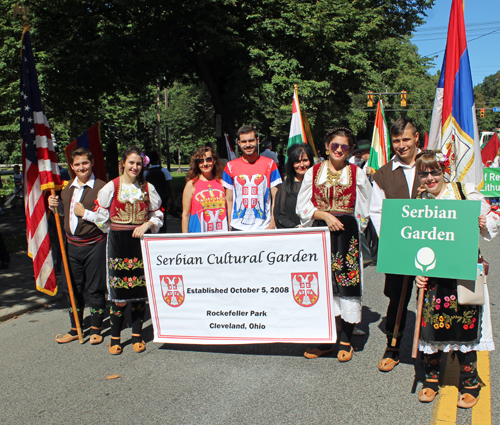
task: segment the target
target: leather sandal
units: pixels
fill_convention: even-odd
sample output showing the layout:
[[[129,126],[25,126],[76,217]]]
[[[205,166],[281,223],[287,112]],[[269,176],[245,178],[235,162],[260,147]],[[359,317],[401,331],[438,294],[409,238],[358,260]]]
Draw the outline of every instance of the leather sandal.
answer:
[[[55,340],[57,343],[62,344],[68,343],[79,339],[79,336],[77,335],[72,335],[68,333],[68,334],[65,335],[61,337],[61,334],[56,335]],[[72,328],[70,329],[76,331],[76,329]]]
[[[103,342],[103,337],[99,334],[93,334],[91,335],[89,340],[91,345],[95,345],[99,344]]]
[[[474,407],[477,404],[479,397],[475,397],[468,393],[463,393],[465,394],[461,394],[457,404],[458,407],[466,409]]]
[[[142,342],[138,342],[133,344],[133,348],[135,352],[139,353],[145,351],[146,349],[145,343],[143,340]]]
[[[340,346],[350,346],[350,350],[349,352],[345,350],[342,349],[338,351],[338,353],[337,357],[340,363],[341,362],[347,362],[351,360],[353,355],[354,350],[352,346],[349,345],[351,344],[344,344],[341,342],[340,341]]]
[[[397,361],[391,358],[385,358],[380,361],[378,365],[378,369],[383,372],[388,372],[394,369],[394,367],[400,363],[399,359]]]
[[[328,354],[332,352],[333,352],[333,348],[325,350],[321,350],[318,348],[310,349],[312,348],[307,348],[305,352],[304,353],[304,357],[308,358],[309,359],[314,359]]]
[[[108,348],[109,346],[109,353],[113,355],[118,355],[122,353],[122,348],[120,344],[111,346],[111,340],[107,346]]]
[[[438,392],[430,388],[423,388],[420,392],[418,398],[420,402],[424,403],[428,403],[433,401]]]

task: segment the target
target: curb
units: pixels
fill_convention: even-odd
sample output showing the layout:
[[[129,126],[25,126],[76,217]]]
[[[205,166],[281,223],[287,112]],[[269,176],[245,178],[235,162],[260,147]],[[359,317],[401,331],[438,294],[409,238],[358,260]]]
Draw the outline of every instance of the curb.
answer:
[[[17,308],[9,309],[11,310],[9,313],[3,314],[0,313],[0,323],[7,321],[17,316],[33,311],[37,310],[42,308],[49,303],[52,304],[57,304],[65,298],[62,294],[58,294],[49,300],[40,300],[31,302],[24,305]]]

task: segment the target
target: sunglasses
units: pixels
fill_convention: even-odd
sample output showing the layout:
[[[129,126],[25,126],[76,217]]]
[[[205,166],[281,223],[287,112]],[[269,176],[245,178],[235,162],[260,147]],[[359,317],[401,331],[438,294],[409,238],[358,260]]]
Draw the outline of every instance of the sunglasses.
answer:
[[[208,163],[212,163],[213,161],[213,157],[208,157],[206,158],[201,158],[197,160],[198,162],[198,164],[202,164],[206,161]]]
[[[343,151],[343,152],[347,152],[350,148],[350,146],[345,144],[341,144],[334,142],[332,142],[330,146],[330,149],[332,152],[337,150],[340,146]]]
[[[434,177],[440,176],[442,172],[440,171],[442,170],[434,169],[436,170],[428,171],[421,171],[417,173],[420,178],[424,179],[428,177],[429,175],[429,174]]]

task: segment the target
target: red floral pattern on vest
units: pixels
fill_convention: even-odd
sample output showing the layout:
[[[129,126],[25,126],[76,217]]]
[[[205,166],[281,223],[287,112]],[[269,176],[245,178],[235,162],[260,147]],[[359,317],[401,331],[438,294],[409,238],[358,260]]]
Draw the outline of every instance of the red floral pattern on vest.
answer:
[[[313,167],[313,183],[312,188],[313,192],[311,201],[316,208],[321,211],[325,211],[335,213],[353,213],[355,208],[356,198],[356,178],[357,166],[353,164],[348,164],[347,173],[347,181],[343,183],[338,182],[343,170],[338,173],[332,173],[328,168],[328,161],[321,162]],[[319,179],[323,172],[323,167],[327,167],[326,172],[330,174],[326,181],[320,183]]]
[[[117,224],[127,224],[140,225],[146,222],[148,218],[149,205],[143,201],[135,201],[134,203],[126,202],[120,199],[122,179],[120,177],[113,180],[114,188],[114,193],[110,207],[110,222]],[[147,185],[145,187],[145,196],[149,197]]]

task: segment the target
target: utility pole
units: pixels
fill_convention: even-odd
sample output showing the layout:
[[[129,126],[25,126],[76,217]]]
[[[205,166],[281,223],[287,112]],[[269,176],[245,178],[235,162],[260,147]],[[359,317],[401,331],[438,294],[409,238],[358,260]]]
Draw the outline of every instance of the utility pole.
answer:
[[[157,150],[159,158],[160,165],[161,167],[161,131],[160,110],[160,93],[159,80],[157,80],[157,135],[158,139],[157,146]]]
[[[170,149],[169,138],[169,134],[168,121],[166,124],[166,140],[167,160],[167,168],[170,172],[171,167],[170,162]],[[169,110],[168,109],[168,92],[166,87],[164,90],[165,107],[165,111]]]

